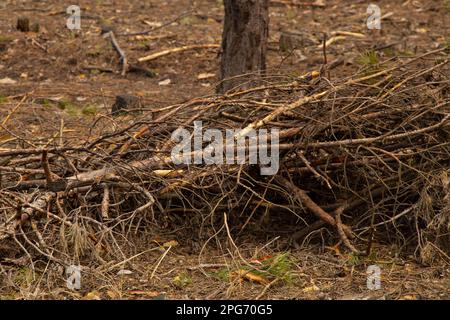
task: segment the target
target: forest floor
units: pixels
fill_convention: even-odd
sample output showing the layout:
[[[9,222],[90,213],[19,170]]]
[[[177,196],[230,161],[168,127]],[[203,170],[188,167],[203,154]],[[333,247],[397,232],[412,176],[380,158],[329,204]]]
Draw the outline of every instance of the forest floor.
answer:
[[[65,141],[85,141],[111,123],[98,121],[109,114],[116,95],[128,94],[140,97],[146,109],[159,108],[214,93],[220,52],[215,48],[189,50],[164,56],[140,65],[153,71],[155,76],[131,71],[122,77],[119,59],[109,40],[100,36],[102,26],[111,26],[130,63],[137,64],[137,59],[156,52],[188,45],[220,44],[223,18],[222,0],[125,1],[105,0],[80,0],[82,15],[80,31],[72,31],[66,28],[68,1],[59,0],[37,1],[3,0],[0,6],[0,119],[4,119],[0,131],[0,147],[16,138],[23,147],[33,142],[51,141],[58,138],[62,127]],[[103,268],[82,270],[81,290],[73,291],[66,288],[64,271],[42,262],[42,270],[33,274],[26,265],[5,263],[0,256],[1,277],[8,277],[10,285],[0,288],[0,299],[80,299],[182,299],[226,299],[450,299],[450,265],[438,261],[431,265],[420,264],[411,251],[405,254],[400,243],[375,243],[373,256],[365,259],[354,257],[332,242],[324,230],[317,232],[306,242],[287,251],[284,244],[288,235],[279,230],[266,235],[248,233],[235,240],[240,256],[215,241],[203,243],[195,239],[195,231],[163,227],[136,234],[126,256],[141,254],[123,265],[124,272],[106,272]],[[450,40],[450,0],[396,1],[377,1],[383,15],[381,30],[368,30],[366,23],[368,1],[326,0],[324,8],[283,4],[297,1],[279,1],[270,8],[270,35],[268,59],[269,73],[299,76],[309,71],[319,70],[323,62],[322,41],[324,32],[328,38],[337,37],[327,48],[328,62],[342,57],[344,63],[331,70],[330,77],[344,77],[369,64],[399,56],[412,56],[435,49]],[[368,291],[366,269],[373,263],[381,267],[381,289]],[[238,274],[245,273],[248,265],[262,265],[269,263],[273,277],[267,279],[251,272],[244,282]],[[31,24],[39,22],[40,32],[18,32],[15,27],[18,17],[28,17]],[[285,31],[298,33],[294,44],[280,40],[280,35]],[[115,119],[115,126],[125,126],[133,120],[129,115]],[[155,29],[144,35],[129,35],[150,29]]]

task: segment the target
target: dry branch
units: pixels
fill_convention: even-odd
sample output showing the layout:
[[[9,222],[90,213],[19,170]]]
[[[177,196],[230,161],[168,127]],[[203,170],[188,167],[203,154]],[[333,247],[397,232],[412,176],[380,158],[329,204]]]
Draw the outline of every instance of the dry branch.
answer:
[[[108,38],[109,37],[111,41],[111,43],[113,47],[119,55],[120,56],[120,60],[122,64],[122,68],[121,75],[124,77],[128,69],[128,61],[126,56],[124,52],[119,45],[117,41],[113,31],[109,31],[103,35],[104,38]]]
[[[139,62],[145,62],[154,60],[163,56],[165,56],[171,54],[190,50],[199,49],[219,48],[221,46],[217,44],[205,44],[203,45],[189,45],[170,49],[158,52],[138,59]]]
[[[224,227],[220,212],[227,212],[226,228],[228,238],[235,239],[234,232],[250,229],[249,221],[276,216],[280,224],[276,228],[290,233],[294,241],[326,225],[353,253],[360,253],[356,248],[378,238],[393,237],[406,230],[415,230],[419,220],[428,226],[415,234],[401,234],[397,239],[414,239],[419,246],[424,237],[438,233],[439,240],[448,237],[448,189],[450,170],[450,113],[448,57],[439,49],[399,63],[391,61],[373,73],[363,73],[344,79],[323,79],[317,71],[294,80],[290,77],[266,77],[264,86],[196,99],[184,103],[152,110],[152,116],[145,114],[134,123],[123,125],[82,143],[57,141],[55,146],[36,140],[27,144],[32,147],[22,149],[13,141],[4,143],[0,152],[0,211],[0,241],[19,241],[26,256],[67,262],[69,257],[79,256],[79,251],[100,250],[93,256],[127,262],[116,239],[119,230],[125,238],[131,230],[140,230],[172,219],[171,212],[185,212],[201,218],[188,218],[186,223],[207,222],[216,230]],[[176,142],[171,139],[172,133],[179,128],[190,130],[195,120],[201,120],[205,129],[236,129],[233,143],[255,129],[279,129],[279,141],[268,141],[278,149],[280,169],[275,177],[261,176],[257,165],[230,163],[211,165],[196,163],[175,165],[171,151]],[[216,44],[171,49],[142,58],[145,62],[173,53],[196,48],[217,48]],[[294,214],[302,220],[296,226],[276,213],[282,210]],[[194,149],[184,155],[201,158],[205,149],[210,152],[212,145],[205,142],[200,150]],[[79,235],[78,242],[66,238],[67,233]],[[27,100],[23,97],[10,114]],[[256,223],[260,228],[275,229],[262,223]],[[250,150],[245,145],[233,150]],[[301,214],[305,209],[312,214]]]

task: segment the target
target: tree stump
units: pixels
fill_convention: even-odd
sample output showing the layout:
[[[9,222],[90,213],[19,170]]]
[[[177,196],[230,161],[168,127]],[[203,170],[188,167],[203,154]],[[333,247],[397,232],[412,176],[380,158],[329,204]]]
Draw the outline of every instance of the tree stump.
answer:
[[[265,72],[266,66],[266,56],[268,36],[269,15],[268,14],[268,0],[224,0],[225,12],[224,25],[222,41],[222,54],[220,72],[220,77],[221,83],[216,90],[221,94],[237,86],[241,85],[245,88],[255,85],[258,81],[256,80]],[[228,78],[250,73],[252,74],[247,76],[225,80]]]

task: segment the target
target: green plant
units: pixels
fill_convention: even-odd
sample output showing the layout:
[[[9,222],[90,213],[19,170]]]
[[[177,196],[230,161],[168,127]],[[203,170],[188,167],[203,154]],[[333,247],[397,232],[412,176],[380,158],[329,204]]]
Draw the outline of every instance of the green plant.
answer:
[[[71,102],[67,100],[60,100],[58,103],[58,108],[65,111],[70,115],[74,116],[79,115],[80,111],[78,107]]]
[[[376,264],[385,263],[385,260],[384,262],[380,260],[378,256],[377,251],[372,249],[369,255],[359,255],[352,253],[351,252],[348,256],[347,264],[353,266],[357,266],[367,264]]]
[[[450,54],[450,39],[449,37],[446,41],[446,42],[444,46],[446,49],[447,50],[445,50],[447,54]]]
[[[416,54],[412,51],[410,50],[407,50],[399,52],[400,57],[401,56],[408,57],[414,57],[415,55]]]
[[[149,41],[141,41],[137,44],[139,48],[139,49],[147,51],[151,49],[151,47]]]
[[[48,108],[52,107],[51,101],[48,99],[43,99],[42,101],[42,105],[46,108]]]
[[[377,52],[373,50],[368,50],[358,55],[360,56],[355,59],[355,62],[361,66],[363,70],[363,75],[367,76],[371,75],[380,71],[380,65],[379,56]],[[366,82],[370,84],[377,82],[376,81],[378,80],[374,79],[370,79]]]
[[[348,259],[347,263],[352,266],[358,266],[362,264],[363,264],[364,261],[363,261],[362,257],[353,253],[350,253],[348,257]]]
[[[396,51],[392,48],[386,48],[382,50],[385,55],[389,57],[394,57],[396,55]]]
[[[229,281],[230,275],[230,270],[226,268],[223,268],[219,270],[210,274],[213,277],[217,279],[225,282]]]
[[[66,100],[61,100],[59,101],[58,102],[58,108],[62,110],[65,110],[71,107],[71,102],[70,102]]]
[[[74,116],[78,115],[79,113],[79,109],[75,106],[71,104],[67,106],[66,106],[65,110],[69,115]]]
[[[292,283],[294,279],[294,275],[293,270],[295,266],[294,260],[289,253],[281,253],[283,254],[278,254],[273,257],[266,260],[262,262],[262,270],[266,271],[271,276],[282,280],[287,283]]]
[[[270,258],[263,260],[259,266],[255,268],[253,268],[246,266],[241,269],[244,270],[251,272],[251,273],[266,279],[270,278],[274,279],[278,279],[288,284],[293,284],[295,276],[293,271],[295,266],[295,262],[290,254],[286,252],[284,253],[278,254]]]
[[[15,274],[13,276],[13,282],[18,285],[21,286],[26,286],[30,284],[33,280],[33,271],[32,269],[25,266],[24,266],[20,268],[19,268]]]

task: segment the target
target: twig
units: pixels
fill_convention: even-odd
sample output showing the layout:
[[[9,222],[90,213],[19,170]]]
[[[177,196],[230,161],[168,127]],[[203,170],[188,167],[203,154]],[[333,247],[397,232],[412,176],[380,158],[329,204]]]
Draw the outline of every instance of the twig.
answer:
[[[345,207],[340,207],[342,208],[338,208],[335,212],[335,215],[336,227],[341,238],[343,242],[354,254],[361,255],[361,252],[352,245],[349,240],[344,230],[344,226],[341,219],[341,213],[343,212],[344,208]]]
[[[145,62],[154,60],[163,56],[165,56],[171,54],[185,51],[189,50],[198,49],[219,48],[221,46],[217,44],[206,44],[204,45],[189,45],[170,49],[155,53],[138,59],[139,62]]]
[[[8,114],[3,120],[1,124],[3,126],[5,126],[11,117],[22,105],[25,101],[27,99],[28,95],[24,95],[22,99],[19,102]]]
[[[168,253],[172,247],[173,246],[169,246],[165,251],[161,257],[159,259],[157,263],[150,276],[150,280],[151,278],[152,280],[158,268],[162,262],[165,257]]]
[[[330,225],[336,227],[336,220],[331,215],[326,212],[319,206],[307,195],[305,191],[299,188],[282,176],[279,175],[274,178],[280,185],[287,188],[294,196],[297,200],[311,210],[316,216]],[[342,229],[348,237],[353,238],[353,235],[350,228],[348,226],[342,225]]]
[[[104,221],[108,219],[109,219],[109,193],[110,193],[108,184],[105,184],[104,189],[103,195],[102,204],[101,208],[102,218]]]
[[[303,162],[305,165],[313,174],[317,178],[325,182],[328,188],[331,189],[332,189],[331,185],[328,179],[322,175],[317,172],[310,164],[309,162],[304,155],[302,151],[298,151],[297,154]]]
[[[116,39],[113,31],[109,31],[102,36],[106,38],[108,38],[109,37],[111,41],[113,47],[116,51],[119,54],[122,65],[122,70],[121,75],[124,77],[128,69],[128,63],[127,58],[124,52],[120,47]]]

